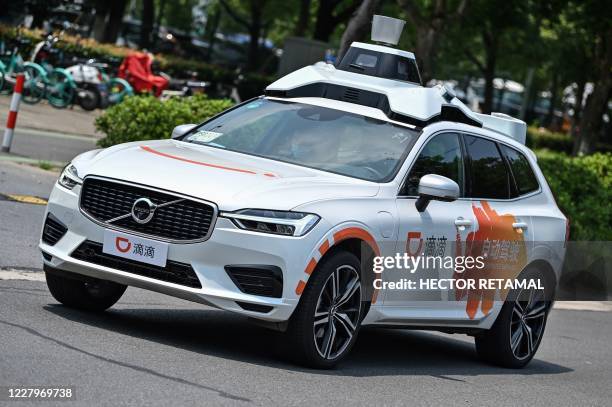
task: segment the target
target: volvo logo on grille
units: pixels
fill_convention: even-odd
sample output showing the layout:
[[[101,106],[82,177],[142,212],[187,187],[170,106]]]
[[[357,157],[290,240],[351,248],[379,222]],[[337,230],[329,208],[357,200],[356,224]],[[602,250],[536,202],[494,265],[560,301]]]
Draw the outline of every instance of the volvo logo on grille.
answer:
[[[149,222],[153,218],[155,210],[157,209],[157,205],[154,204],[150,199],[146,198],[138,198],[133,204],[131,212],[131,215],[134,221],[140,224],[145,224]]]

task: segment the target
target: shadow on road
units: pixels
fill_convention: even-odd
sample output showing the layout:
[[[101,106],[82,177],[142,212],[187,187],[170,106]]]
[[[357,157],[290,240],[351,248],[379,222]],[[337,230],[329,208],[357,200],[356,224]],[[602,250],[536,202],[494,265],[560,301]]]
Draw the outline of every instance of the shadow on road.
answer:
[[[65,319],[97,328],[198,353],[287,370],[326,375],[364,377],[392,375],[425,375],[455,381],[462,381],[451,376],[560,374],[572,371],[568,368],[536,359],[526,368],[521,370],[512,370],[485,365],[477,359],[473,343],[456,339],[451,336],[440,336],[425,332],[391,329],[364,328],[350,356],[335,370],[314,370],[302,368],[290,362],[290,350],[286,346],[283,335],[251,323],[245,318],[220,310],[168,309],[112,309],[105,313],[88,313],[56,305],[46,305],[44,309]]]

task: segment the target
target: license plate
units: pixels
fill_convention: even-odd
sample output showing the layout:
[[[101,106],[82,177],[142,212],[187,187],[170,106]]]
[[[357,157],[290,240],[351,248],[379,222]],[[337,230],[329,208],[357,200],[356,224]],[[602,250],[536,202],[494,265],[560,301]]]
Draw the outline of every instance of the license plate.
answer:
[[[167,259],[168,244],[163,242],[127,234],[107,229],[105,229],[104,234],[103,253],[158,266],[165,267]]]

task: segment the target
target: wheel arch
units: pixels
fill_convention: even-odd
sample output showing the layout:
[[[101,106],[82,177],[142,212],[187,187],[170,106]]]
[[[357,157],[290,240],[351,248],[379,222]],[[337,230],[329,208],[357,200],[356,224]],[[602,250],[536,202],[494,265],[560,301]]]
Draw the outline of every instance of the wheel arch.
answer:
[[[553,295],[556,291],[558,281],[557,276],[554,269],[550,263],[543,259],[536,259],[528,264],[523,270],[534,269],[542,272],[546,281],[546,286],[553,288]]]

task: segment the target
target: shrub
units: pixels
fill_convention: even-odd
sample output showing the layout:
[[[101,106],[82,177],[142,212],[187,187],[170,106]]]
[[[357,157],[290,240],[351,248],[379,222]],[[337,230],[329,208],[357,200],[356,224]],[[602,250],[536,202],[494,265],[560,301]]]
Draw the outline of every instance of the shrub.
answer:
[[[526,145],[533,149],[547,149],[559,152],[563,152],[569,154],[571,154],[573,146],[573,141],[570,135],[562,133],[552,132],[542,128],[537,128],[532,126],[528,128]]]
[[[131,141],[169,138],[174,127],[181,124],[192,123],[199,123],[232,106],[232,101],[223,99],[210,99],[202,95],[183,98],[172,98],[163,102],[151,96],[140,96],[128,97],[121,103],[111,107],[95,120],[96,131],[103,132],[106,136],[98,141],[98,146],[105,147]]]
[[[579,157],[570,157],[565,154],[546,151],[537,151],[539,164],[556,198],[557,203],[565,215],[571,220],[571,231],[570,236],[572,240],[589,240],[612,241],[612,153],[597,153],[592,155]]]

